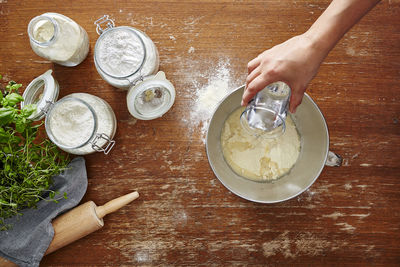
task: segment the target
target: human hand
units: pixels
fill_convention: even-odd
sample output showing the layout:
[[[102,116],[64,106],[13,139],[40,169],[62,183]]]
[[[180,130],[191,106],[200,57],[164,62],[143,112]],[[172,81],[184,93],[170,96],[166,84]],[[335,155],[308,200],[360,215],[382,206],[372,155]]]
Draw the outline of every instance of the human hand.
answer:
[[[327,53],[319,49],[315,46],[310,38],[304,34],[292,38],[263,52],[257,57],[248,63],[248,75],[246,81],[246,87],[242,99],[242,106],[246,105],[255,95],[259,91],[263,89],[268,85],[274,82],[281,81],[289,85],[291,89],[291,95],[289,109],[291,113],[295,112],[297,107],[301,102],[308,84],[316,75],[320,65]]]

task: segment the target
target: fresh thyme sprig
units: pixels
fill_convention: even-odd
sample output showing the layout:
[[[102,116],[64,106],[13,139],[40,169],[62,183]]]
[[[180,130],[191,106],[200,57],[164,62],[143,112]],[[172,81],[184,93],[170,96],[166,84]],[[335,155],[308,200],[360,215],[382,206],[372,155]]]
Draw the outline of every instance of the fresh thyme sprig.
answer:
[[[68,156],[60,151],[49,139],[45,139],[38,137],[39,129],[43,123],[35,124],[28,118],[36,109],[35,105],[25,105],[22,109],[18,107],[23,99],[17,90],[23,85],[10,81],[4,89],[0,90],[0,230],[8,229],[10,226],[4,224],[4,219],[17,215],[21,215],[20,210],[27,208],[35,208],[38,202],[44,200],[57,202],[60,198],[56,199],[57,192],[49,189],[52,183],[52,176],[61,173],[66,167],[69,161]],[[65,192],[63,197],[66,198]]]

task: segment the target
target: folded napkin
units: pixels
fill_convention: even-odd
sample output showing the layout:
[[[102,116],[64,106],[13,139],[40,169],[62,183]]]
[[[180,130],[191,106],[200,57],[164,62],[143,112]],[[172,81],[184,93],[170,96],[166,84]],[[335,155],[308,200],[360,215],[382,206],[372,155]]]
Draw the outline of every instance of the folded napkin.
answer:
[[[21,211],[22,216],[15,216],[5,220],[5,224],[12,224],[12,229],[4,231],[0,231],[0,256],[21,266],[38,266],[54,236],[54,230],[51,223],[54,218],[60,214],[76,206],[82,200],[87,188],[87,176],[84,157],[77,157],[72,160],[68,166],[68,169],[62,173],[53,177],[54,182],[51,189],[61,193],[55,196],[61,198],[57,204],[51,201],[40,201],[37,206],[37,209],[26,209]],[[67,192],[67,200],[62,197],[64,192]]]

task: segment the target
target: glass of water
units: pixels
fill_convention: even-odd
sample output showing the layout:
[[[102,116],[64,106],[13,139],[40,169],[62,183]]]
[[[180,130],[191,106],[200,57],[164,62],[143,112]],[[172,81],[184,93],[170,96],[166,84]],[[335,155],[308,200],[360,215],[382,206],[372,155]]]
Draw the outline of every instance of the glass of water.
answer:
[[[242,125],[249,133],[258,137],[271,138],[275,138],[283,134],[286,128],[285,124],[291,91],[290,87],[285,82],[275,82],[265,87],[263,90],[259,91],[246,107],[242,113],[240,119]]]

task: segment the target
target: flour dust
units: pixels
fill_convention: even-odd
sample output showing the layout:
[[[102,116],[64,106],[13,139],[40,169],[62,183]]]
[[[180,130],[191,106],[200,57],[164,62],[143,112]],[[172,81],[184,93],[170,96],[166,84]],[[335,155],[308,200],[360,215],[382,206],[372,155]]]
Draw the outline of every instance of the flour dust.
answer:
[[[196,81],[192,81],[194,88],[194,104],[190,111],[190,123],[194,126],[201,127],[201,139],[204,144],[209,122],[214,112],[218,105],[235,87],[232,80],[232,76],[229,59],[223,59],[215,66],[211,66],[207,73],[203,74],[203,78],[207,78],[208,82],[205,84],[200,84]]]

